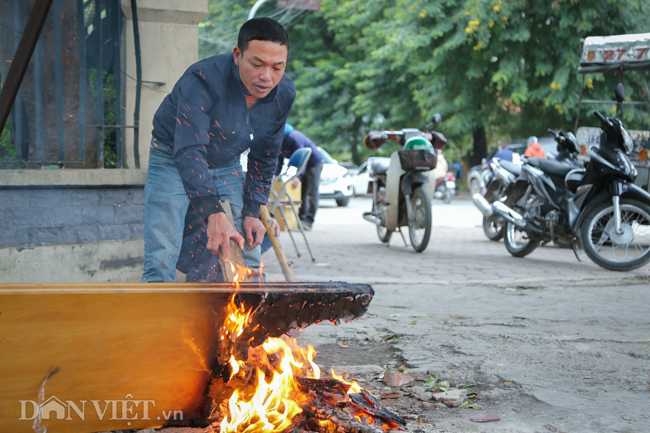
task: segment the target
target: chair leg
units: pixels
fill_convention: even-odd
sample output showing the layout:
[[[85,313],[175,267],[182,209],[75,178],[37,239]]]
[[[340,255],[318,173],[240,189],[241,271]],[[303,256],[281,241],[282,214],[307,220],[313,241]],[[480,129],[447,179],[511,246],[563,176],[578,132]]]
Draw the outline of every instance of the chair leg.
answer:
[[[295,249],[298,257],[301,257],[301,254],[298,248],[294,238],[292,234],[292,230],[289,226],[288,221],[284,212],[284,210],[281,205],[278,208],[283,219],[285,226],[286,227]]]
[[[301,233],[305,242],[312,260],[313,261],[315,262],[316,260],[314,256],[309,243],[306,235],[304,229],[302,222],[299,217],[298,211],[297,211],[294,203],[292,199],[289,195],[287,195],[290,205],[295,216],[296,217],[298,226]]]

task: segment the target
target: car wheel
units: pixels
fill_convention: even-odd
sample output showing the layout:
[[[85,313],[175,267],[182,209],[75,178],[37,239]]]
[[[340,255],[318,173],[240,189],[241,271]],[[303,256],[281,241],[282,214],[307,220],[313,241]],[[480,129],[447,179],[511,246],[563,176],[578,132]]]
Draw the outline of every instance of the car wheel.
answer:
[[[349,201],[349,197],[345,197],[343,198],[337,198],[336,200],[337,206],[342,207],[344,207],[348,205]]]

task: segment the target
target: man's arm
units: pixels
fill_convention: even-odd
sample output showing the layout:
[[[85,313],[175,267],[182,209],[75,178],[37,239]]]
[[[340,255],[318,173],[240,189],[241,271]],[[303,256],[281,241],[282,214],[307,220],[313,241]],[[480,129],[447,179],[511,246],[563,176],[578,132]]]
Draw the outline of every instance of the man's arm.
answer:
[[[176,126],[174,140],[174,159],[189,200],[189,212],[195,213],[197,220],[195,224],[207,224],[208,246],[215,254],[219,254],[219,247],[223,246],[223,259],[229,261],[229,239],[232,238],[243,246],[243,239],[227,220],[221,203],[219,194],[208,170],[206,146],[210,143],[209,132],[210,118],[206,111],[213,103],[203,79],[200,75],[187,75],[180,87],[177,107]]]

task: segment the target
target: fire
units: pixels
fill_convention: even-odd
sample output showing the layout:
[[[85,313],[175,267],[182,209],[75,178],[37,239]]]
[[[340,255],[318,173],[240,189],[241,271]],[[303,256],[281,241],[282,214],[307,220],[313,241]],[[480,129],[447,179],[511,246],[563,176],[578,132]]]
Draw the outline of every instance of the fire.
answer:
[[[282,338],[268,338],[261,346],[249,349],[247,361],[237,360],[233,354],[230,358],[229,363],[231,370],[229,383],[245,384],[242,388],[236,388],[228,401],[228,413],[220,424],[220,433],[242,432],[249,433],[264,433],[281,431],[290,426],[293,418],[302,412],[301,406],[309,397],[301,391],[294,377],[301,376],[320,379],[320,369],[313,360],[317,351],[310,345],[305,349],[300,347],[294,338],[284,337]],[[236,293],[231,297],[228,307],[226,321],[223,326],[224,336],[233,343],[243,332],[249,321],[251,309],[247,310],[243,304],[237,304]],[[237,274],[234,284],[239,287],[237,283]],[[256,365],[252,370],[249,365]]]
[[[249,350],[249,359],[254,358],[258,365],[250,375],[258,377],[252,395],[244,390],[235,389],[228,402],[229,413],[220,424],[220,433],[243,432],[247,433],[278,432],[290,426],[293,418],[302,412],[301,406],[309,398],[299,387],[295,377],[300,376],[320,378],[320,370],[313,360],[315,351],[311,345],[306,349],[299,347],[296,341],[287,337],[269,338],[260,347]],[[246,380],[247,373],[244,369],[246,362],[235,360],[234,355],[229,362],[232,369],[231,378]]]
[[[219,424],[219,433],[268,433],[281,432],[291,427],[297,415],[303,414],[300,419],[310,415],[314,408],[310,406],[317,397],[312,388],[304,383],[321,379],[321,369],[314,361],[316,350],[310,344],[306,349],[299,346],[296,340],[287,336],[276,338],[270,337],[259,346],[249,348],[241,353],[232,349],[240,346],[243,341],[237,341],[251,323],[252,309],[237,301],[237,291],[229,301],[225,322],[222,328],[222,349],[227,348],[224,354],[229,368],[224,372],[225,386],[233,392],[228,400],[223,402],[220,407],[223,418]],[[354,409],[350,406],[347,410],[349,414],[364,424],[378,424],[378,428],[385,430],[397,428],[397,424],[380,421],[356,405]],[[331,377],[349,387],[345,400],[349,405],[354,398],[360,398],[351,395],[365,392],[356,381],[349,382],[331,370]],[[336,431],[336,423],[320,418],[317,423],[323,430]],[[238,289],[241,272],[235,272],[234,283]],[[338,399],[334,404],[344,403]],[[338,397],[343,398],[343,390]],[[240,355],[244,359],[237,359]]]
[[[238,305],[235,300],[238,293],[234,292],[231,298],[228,307],[226,320],[223,327],[224,333],[221,338],[223,340],[227,336],[234,342],[235,339],[242,334],[244,329],[248,322],[252,310],[246,310],[243,304]]]
[[[333,378],[347,385],[350,385],[350,390],[349,388],[348,394],[355,393],[361,393],[362,389],[358,383],[358,382],[354,381],[350,382],[345,380],[342,375],[337,375],[333,369],[334,368],[330,368],[331,373],[332,377]]]

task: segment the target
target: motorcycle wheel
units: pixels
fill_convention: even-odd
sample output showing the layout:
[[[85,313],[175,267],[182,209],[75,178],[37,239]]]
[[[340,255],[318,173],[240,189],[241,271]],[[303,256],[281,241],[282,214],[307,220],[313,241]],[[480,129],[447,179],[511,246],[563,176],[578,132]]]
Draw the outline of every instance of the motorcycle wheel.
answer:
[[[452,199],[452,195],[449,189],[445,186],[444,188],[443,197],[443,201],[446,205],[447,204],[451,203]]]
[[[471,195],[478,193],[480,193],[481,185],[480,187],[480,182],[477,178],[473,178],[469,180],[469,185],[468,189],[469,189]]]
[[[581,237],[584,250],[591,260],[600,266],[609,270],[620,271],[626,271],[636,269],[650,262],[650,206],[637,200],[625,199],[620,199],[621,222],[622,234],[616,234],[614,229],[613,206],[612,202],[604,202],[599,205],[588,214],[581,228]]]
[[[386,227],[381,225],[377,225],[376,227],[378,238],[379,236],[380,241],[384,243],[388,243],[391,237],[393,232],[392,231],[388,231]]]
[[[503,228],[504,241],[506,248],[512,256],[521,258],[529,254],[539,246],[541,240],[531,239],[528,233],[521,230],[512,223],[506,222]],[[534,194],[530,194],[526,200],[520,199],[514,209],[528,219],[534,215],[539,215],[540,210],[537,198]]]
[[[519,229],[513,223],[507,222],[506,223],[503,229],[504,241],[506,248],[512,256],[520,258],[524,257],[536,249],[539,245],[540,241],[531,239],[527,233]]]
[[[408,222],[410,240],[413,247],[416,252],[421,252],[425,250],[428,245],[430,238],[432,226],[432,217],[431,202],[426,190],[422,187],[418,187],[414,192],[411,198],[413,211],[412,217]]]
[[[488,218],[484,216],[482,226],[483,224],[483,230],[488,239],[494,241],[498,241],[503,238],[503,225],[492,221],[488,219]]]

